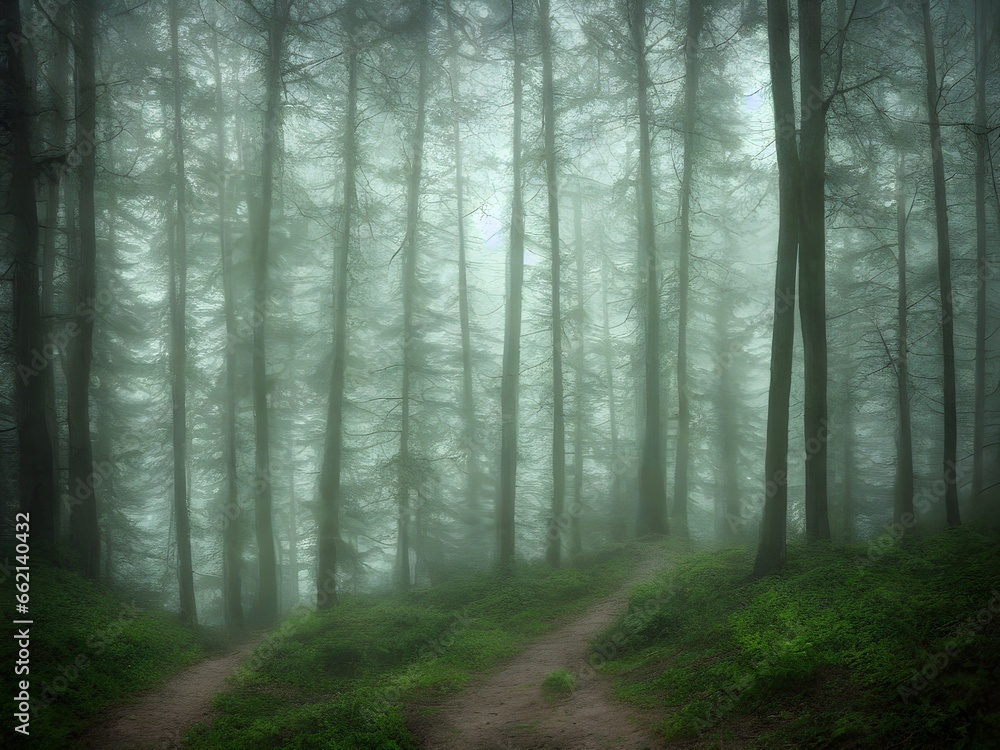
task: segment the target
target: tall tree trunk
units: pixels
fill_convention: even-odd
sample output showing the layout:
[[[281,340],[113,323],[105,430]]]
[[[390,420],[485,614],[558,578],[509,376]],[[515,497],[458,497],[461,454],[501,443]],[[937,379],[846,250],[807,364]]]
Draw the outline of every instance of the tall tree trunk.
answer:
[[[551,304],[553,392],[552,473],[553,491],[547,538],[546,560],[551,567],[561,566],[562,531],[565,526],[564,500],[565,492],[565,429],[562,354],[562,326],[560,302],[561,287],[560,278],[560,248],[558,194],[558,176],[556,172],[555,137],[555,118],[552,61],[551,25],[549,0],[540,0],[539,7],[543,83],[542,104],[544,152],[548,203],[549,245],[551,260]]]
[[[830,538],[827,491],[827,370],[825,252],[825,116],[828,100],[823,97],[821,6],[814,0],[799,0],[799,37],[801,129],[799,157],[801,198],[799,232],[799,306],[802,325],[805,388],[804,407],[806,537],[811,541]]]
[[[397,464],[398,514],[397,559],[397,581],[400,588],[408,588],[411,576],[409,557],[410,548],[409,531],[412,512],[409,505],[412,474],[410,448],[411,377],[415,366],[413,313],[417,263],[419,206],[426,114],[426,96],[429,71],[428,48],[428,22],[429,6],[427,0],[420,0],[417,22],[420,26],[416,52],[419,67],[418,78],[416,125],[413,136],[412,159],[407,192],[407,217],[402,279],[403,313],[403,352],[400,447]]]
[[[170,302],[171,330],[170,341],[171,389],[173,409],[173,497],[177,542],[180,616],[182,622],[192,624],[197,622],[188,508],[186,463],[187,447],[186,408],[186,280],[187,273],[186,248],[186,184],[182,116],[182,85],[179,60],[177,0],[171,0],[169,5],[172,60],[172,70],[174,82],[174,151],[176,166],[176,191],[177,213],[175,242],[170,247]]]
[[[61,151],[65,149],[68,126],[66,105],[69,95],[69,81],[68,77],[70,57],[68,27],[72,14],[67,6],[60,6],[55,19],[55,52],[53,56],[51,73],[53,100],[50,117],[49,147]],[[45,223],[42,253],[41,312],[44,329],[51,332],[54,315],[56,252],[56,240],[58,233],[60,187],[64,171],[63,164],[47,171]],[[45,396],[45,420],[51,443],[53,488],[58,488],[60,484],[59,460],[61,456],[54,362],[49,361],[41,373],[44,382]],[[59,526],[59,509],[57,503],[54,509],[53,527],[57,537]]]
[[[615,541],[623,541],[627,535],[627,522],[623,499],[622,476],[623,463],[620,454],[614,374],[613,342],[610,332],[608,292],[608,261],[603,251],[603,234],[600,234],[602,245],[600,254],[602,259],[601,291],[602,307],[602,323],[605,352],[605,375],[608,403],[611,461],[610,465],[612,482],[611,487],[611,513],[610,536]]]
[[[101,474],[102,497],[109,499],[101,505],[98,521],[102,537],[102,566],[100,578],[108,586],[115,586],[114,555],[118,529],[123,526],[123,515],[116,507],[117,489],[117,477],[123,467],[117,462],[113,443],[114,433],[111,410],[114,399],[111,377],[99,377],[94,400],[97,410],[95,422],[94,455],[97,468],[103,466],[109,470]],[[102,256],[108,268],[114,268],[118,261],[118,219],[121,202],[119,197],[113,193],[106,197],[104,204],[107,209],[107,235]],[[105,147],[106,164],[115,165],[115,140],[110,138]]]
[[[252,353],[252,384],[255,424],[255,528],[258,556],[258,615],[262,625],[274,624],[278,617],[278,594],[277,567],[272,512],[272,481],[269,445],[269,424],[266,367],[266,322],[269,309],[268,288],[269,238],[273,200],[274,172],[278,135],[281,88],[281,65],[285,35],[292,0],[275,0],[268,28],[267,60],[265,69],[266,99],[262,125],[263,142],[261,166],[261,196],[258,229],[253,234],[254,319]]]
[[[317,609],[329,609],[337,602],[337,544],[340,536],[339,521],[343,444],[343,410],[346,375],[348,263],[356,197],[356,161],[357,87],[358,62],[352,25],[347,30],[348,70],[347,108],[343,125],[344,181],[342,223],[336,263],[334,302],[334,315],[333,360],[327,418],[327,433],[320,482],[317,587]],[[353,25],[354,14],[349,11],[345,16]]]
[[[297,512],[295,471],[289,473],[289,482],[288,534],[289,544],[288,567],[290,571],[290,587],[289,608],[293,609],[298,606],[300,600],[299,591],[299,580],[298,545],[299,537],[297,523]],[[289,453],[293,460],[295,455],[294,439],[291,439]]]
[[[465,504],[471,518],[478,518],[480,486],[478,444],[472,373],[472,352],[468,296],[464,188],[463,151],[460,128],[462,116],[459,100],[461,75],[459,56],[459,42],[455,35],[451,0],[447,0],[446,9],[449,44],[451,49],[449,59],[450,90],[452,113],[456,206],[458,221],[458,296],[463,378],[461,410],[464,432],[462,442],[466,460]]]
[[[95,394],[96,411],[94,445],[95,458],[98,466],[105,465],[111,466],[110,473],[102,473],[101,486],[105,498],[115,498],[115,479],[116,469],[112,463],[114,457],[111,442],[112,427],[109,411],[113,396],[109,378],[101,378]],[[109,586],[114,584],[113,565],[113,538],[116,515],[112,503],[102,503],[100,523],[103,534],[102,565],[100,579]],[[113,244],[113,231],[109,231],[109,244]]]
[[[985,184],[988,141],[986,106],[986,83],[988,57],[991,39],[988,33],[988,10],[986,0],[975,0],[975,60],[976,94],[975,126],[976,140],[976,166],[975,177],[977,250],[976,255],[977,279],[976,357],[975,362],[972,493],[975,498],[982,490],[985,434],[985,414],[987,287],[988,270],[986,256],[986,197]]]
[[[524,264],[524,223],[521,162],[522,156],[521,117],[523,93],[522,61],[517,42],[514,0],[511,0],[513,44],[513,115],[512,162],[513,180],[507,299],[505,310],[505,328],[501,383],[501,445],[500,478],[496,517],[497,549],[497,565],[502,570],[509,573],[513,567],[515,548],[515,512],[518,439],[518,401],[520,366],[520,342],[522,319],[522,288]]]
[[[695,141],[695,112],[700,70],[699,41],[705,18],[704,0],[690,0],[688,4],[688,17],[685,41],[685,69],[683,131],[683,161],[680,191],[680,236],[677,382],[678,388],[678,427],[674,481],[673,526],[682,539],[688,537],[688,481],[690,438],[690,412],[687,364],[687,330],[689,310],[689,275],[691,232],[690,225],[690,210]]]
[[[72,362],[74,355],[73,343],[69,342],[60,355],[59,360],[64,387],[64,396],[65,429],[60,431],[60,437],[64,437],[65,446],[59,454],[53,454],[56,483],[56,492],[60,497],[57,508],[57,539],[64,536],[71,548],[72,522],[72,513],[75,502],[70,479],[69,457],[70,445],[68,430],[70,403],[69,396]],[[78,220],[79,208],[79,170],[74,170],[75,175],[64,172],[62,182],[64,220],[65,224],[65,244],[68,305],[75,304],[75,275],[79,260],[80,233]],[[76,109],[76,87],[73,81],[74,97],[71,110],[75,118]]]
[[[743,522],[739,483],[739,446],[737,440],[740,433],[737,412],[739,399],[738,394],[739,382],[733,369],[728,322],[732,318],[731,306],[727,301],[715,304],[715,322],[717,367],[719,374],[717,392],[719,421],[720,469],[722,473],[721,490],[722,521],[720,541],[731,544],[737,542]]]
[[[646,275],[645,366],[645,427],[639,479],[639,506],[637,536],[668,534],[669,527],[666,515],[666,493],[662,443],[662,427],[660,411],[660,302],[655,240],[655,227],[653,209],[653,187],[647,89],[649,82],[646,57],[646,23],[645,0],[632,0],[628,19],[636,61],[638,119],[639,123],[639,190],[641,201],[639,236],[645,257]]]
[[[635,278],[635,294],[637,314],[637,336],[632,351],[632,376],[635,437],[635,446],[639,451],[644,443],[646,426],[645,421],[646,412],[645,399],[645,373],[646,321],[648,304],[643,304],[648,286],[647,272],[648,261],[643,226],[643,208],[641,184],[641,169],[637,157],[636,176],[634,183],[634,195],[636,231],[636,246],[635,267],[637,271]]]
[[[772,83],[776,140],[776,154],[779,172],[779,226],[775,280],[775,309],[773,321],[765,457],[765,496],[759,543],[754,566],[754,576],[763,576],[778,570],[785,561],[787,524],[787,467],[789,404],[794,336],[795,290],[799,227],[799,164],[796,140],[796,122],[792,89],[792,70],[789,46],[789,22],[787,0],[768,0],[769,63]]]
[[[854,540],[855,518],[855,504],[854,481],[856,476],[854,406],[850,401],[851,395],[848,387],[845,402],[843,432],[843,484],[842,488],[843,498],[842,502],[843,512],[842,526],[845,541],[850,542]]]
[[[584,246],[582,212],[582,197],[578,192],[574,197],[574,232],[576,279],[576,298],[577,340],[575,350],[576,383],[575,404],[576,417],[574,431],[573,501],[570,514],[570,551],[572,556],[579,556],[583,552],[582,539],[581,518],[583,511],[583,435],[586,428],[586,416],[584,408],[586,336],[586,316],[584,302]]]
[[[95,199],[96,147],[96,92],[94,38],[95,0],[82,0],[77,5],[75,50],[78,91],[76,125],[76,140],[81,159],[78,171],[79,229],[79,260],[76,279],[77,334],[70,345],[67,384],[69,443],[70,542],[77,556],[77,565],[85,576],[95,578],[99,575],[100,557],[100,541],[98,525],[98,503],[93,471],[89,394],[96,291],[96,222]]]
[[[912,523],[914,510],[914,483],[911,417],[908,388],[907,287],[906,232],[908,213],[905,203],[905,158],[900,152],[897,164],[896,193],[897,259],[898,292],[897,297],[897,390],[898,434],[894,513],[894,522],[902,523],[905,517]]]
[[[51,370],[52,362],[44,346],[38,280],[38,222],[35,195],[35,172],[32,156],[32,96],[27,82],[24,65],[25,42],[22,36],[19,0],[4,0],[2,7],[7,36],[5,82],[13,98],[9,121],[11,140],[9,151],[11,178],[9,193],[9,210],[13,217],[12,240],[16,265],[14,287],[14,327],[16,422],[19,447],[19,496],[21,512],[29,513],[32,539],[41,546],[51,546],[55,544],[57,515],[53,444],[46,415],[46,394],[43,370]]]
[[[229,245],[227,220],[228,204],[228,166],[225,124],[222,70],[219,56],[218,33],[213,26],[212,47],[216,104],[217,180],[218,190],[219,240],[222,266],[223,300],[227,343],[224,363],[225,375],[224,471],[225,477],[224,505],[222,509],[223,561],[223,605],[225,626],[229,633],[235,635],[244,630],[242,594],[241,508],[239,502],[237,466],[237,442],[236,355],[237,327],[232,273],[232,257]]]
[[[960,525],[957,486],[957,407],[952,286],[951,279],[951,255],[948,224],[948,211],[940,126],[937,106],[942,92],[937,81],[934,43],[929,0],[922,0],[922,8],[926,61],[927,103],[930,129],[938,253],[938,268],[941,303],[941,323],[943,354],[943,390],[944,436],[943,475],[946,484],[945,505],[947,526]]]

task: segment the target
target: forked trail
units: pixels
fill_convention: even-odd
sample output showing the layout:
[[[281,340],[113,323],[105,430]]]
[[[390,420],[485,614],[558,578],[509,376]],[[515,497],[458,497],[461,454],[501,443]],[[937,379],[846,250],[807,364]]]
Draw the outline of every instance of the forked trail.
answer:
[[[614,621],[626,606],[629,587],[652,576],[661,566],[661,556],[652,550],[626,584],[576,618],[531,644],[525,651],[442,704],[421,706],[413,712],[411,724],[426,750],[644,750],[662,746],[638,720],[638,713],[613,698],[609,682],[597,676],[589,665],[590,642]],[[114,708],[103,723],[89,731],[73,746],[111,750],[170,750],[181,747],[183,737],[193,724],[210,718],[212,700],[260,641],[259,634],[228,653],[195,664],[137,701]],[[560,668],[572,670],[577,678],[577,687],[571,694],[550,703],[540,689],[547,674]]]
[[[611,624],[627,605],[627,594],[632,585],[652,576],[661,567],[660,556],[652,551],[627,583],[619,588],[615,594],[593,606],[577,618],[541,638],[519,655],[487,676],[441,704],[419,706],[412,714],[411,725],[426,750],[644,750],[663,746],[638,721],[638,713],[614,698],[608,681],[597,676],[589,666],[590,641]],[[542,695],[541,684],[548,673],[561,668],[568,669],[577,676],[577,688],[567,696],[551,703]]]
[[[171,678],[161,687],[143,696],[136,702],[115,707],[104,722],[87,733],[76,746],[82,748],[98,748],[110,750],[172,750],[181,746],[184,735],[195,723],[210,718],[212,699],[224,688],[227,677],[232,676],[263,636],[257,635],[238,645],[230,652],[199,662]]]

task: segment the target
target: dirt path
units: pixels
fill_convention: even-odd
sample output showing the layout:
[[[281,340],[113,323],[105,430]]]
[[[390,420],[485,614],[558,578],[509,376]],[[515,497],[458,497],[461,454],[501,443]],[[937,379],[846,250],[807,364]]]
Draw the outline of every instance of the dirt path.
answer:
[[[593,606],[577,618],[536,641],[529,648],[480,682],[476,683],[442,704],[420,707],[420,715],[414,715],[410,723],[427,750],[639,750],[663,746],[637,722],[638,713],[614,698],[609,682],[595,674],[588,664],[591,640],[612,623],[627,605],[627,594],[632,585],[651,576],[661,567],[660,555],[652,553],[639,567],[627,583],[621,586],[614,595]],[[561,668],[570,669],[577,677],[577,689],[566,697],[550,703],[542,694],[541,685],[547,673]]]
[[[184,735],[194,723],[205,720],[210,716],[212,699],[223,689],[227,677],[231,676],[260,641],[263,635],[255,635],[229,652],[200,662],[169,679],[165,685],[143,696],[136,702],[119,706],[112,710],[105,721],[85,734],[78,747],[108,750],[172,750],[180,747]]]

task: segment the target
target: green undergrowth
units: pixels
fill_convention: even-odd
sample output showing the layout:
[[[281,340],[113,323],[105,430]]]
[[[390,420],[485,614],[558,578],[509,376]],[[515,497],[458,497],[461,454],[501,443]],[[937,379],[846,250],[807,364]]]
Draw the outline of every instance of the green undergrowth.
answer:
[[[555,670],[546,675],[541,686],[543,692],[549,700],[553,700],[571,693],[576,689],[576,678],[573,672],[564,668]]]
[[[475,674],[518,652],[529,641],[606,594],[622,581],[642,551],[633,546],[611,550],[557,571],[540,564],[519,565],[510,577],[482,572],[404,594],[343,595],[331,611],[294,613],[262,643],[237,675],[232,687],[215,699],[216,716],[209,726],[198,726],[188,734],[186,747],[201,750],[224,748],[324,748],[328,750],[396,750],[416,747],[405,722],[404,703],[423,704],[460,689]]]
[[[614,676],[619,696],[631,702],[652,708],[665,717],[657,728],[668,739],[692,747],[814,748],[991,747],[1000,733],[1000,533],[993,527],[973,524],[926,536],[910,535],[849,546],[791,546],[782,573],[747,583],[753,556],[743,549],[694,554],[632,592],[629,613],[603,634],[595,645],[594,662]]]
[[[172,674],[197,660],[203,653],[202,639],[195,631],[183,627],[168,614],[139,607],[124,599],[121,593],[85,579],[75,573],[32,560],[30,568],[29,589],[29,675],[12,674],[13,681],[28,680],[31,711],[29,735],[21,746],[40,748],[65,747],[110,704],[155,686]],[[14,669],[18,654],[12,632],[23,626],[10,624],[2,648],[3,663]],[[13,601],[13,591],[8,589],[14,578],[12,569],[3,590]],[[8,735],[12,719],[8,713]],[[14,565],[13,555],[7,558]]]

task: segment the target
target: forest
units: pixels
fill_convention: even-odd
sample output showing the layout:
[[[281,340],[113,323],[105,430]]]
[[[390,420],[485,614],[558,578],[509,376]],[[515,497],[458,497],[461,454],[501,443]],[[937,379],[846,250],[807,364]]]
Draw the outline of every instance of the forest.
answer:
[[[586,750],[602,748],[1000,748],[1000,188],[1000,3],[985,0],[0,0],[0,568],[6,625],[4,746],[51,748],[330,748],[336,750]]]

